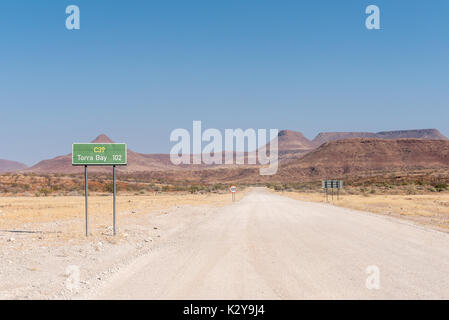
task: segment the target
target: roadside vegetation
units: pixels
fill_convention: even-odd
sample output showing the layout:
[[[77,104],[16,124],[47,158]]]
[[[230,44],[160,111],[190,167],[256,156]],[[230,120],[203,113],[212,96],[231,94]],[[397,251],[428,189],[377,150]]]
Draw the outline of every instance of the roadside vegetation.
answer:
[[[80,175],[71,175],[49,174],[44,175],[28,174],[4,174],[0,176],[0,196],[33,196],[37,197],[56,196],[75,196],[84,195],[84,177]],[[221,183],[207,184],[183,182],[171,183],[164,183],[158,179],[150,180],[141,179],[134,177],[125,176],[117,181],[117,190],[119,194],[136,195],[143,195],[167,193],[188,193],[193,194],[224,193],[228,192],[229,185]],[[90,175],[88,185],[89,193],[99,195],[113,193],[113,184],[110,176],[96,175]],[[239,185],[240,190],[244,189],[245,185]]]
[[[343,195],[362,195],[368,197],[371,195],[413,195],[439,193],[449,191],[449,184],[445,181],[426,182],[422,181],[403,181],[398,183],[380,182],[348,183],[346,182],[343,189],[338,192]],[[321,187],[321,181],[313,183],[280,183],[266,184],[266,187],[275,191],[300,192],[311,193],[324,192]]]

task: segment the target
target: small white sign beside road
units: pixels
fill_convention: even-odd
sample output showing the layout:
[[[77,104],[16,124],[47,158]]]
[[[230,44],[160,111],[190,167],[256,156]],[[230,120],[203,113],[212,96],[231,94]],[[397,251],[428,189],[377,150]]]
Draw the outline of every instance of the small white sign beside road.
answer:
[[[237,187],[235,186],[231,186],[229,189],[230,193],[231,192],[232,196],[232,200],[234,203],[235,199],[235,194],[237,191]]]

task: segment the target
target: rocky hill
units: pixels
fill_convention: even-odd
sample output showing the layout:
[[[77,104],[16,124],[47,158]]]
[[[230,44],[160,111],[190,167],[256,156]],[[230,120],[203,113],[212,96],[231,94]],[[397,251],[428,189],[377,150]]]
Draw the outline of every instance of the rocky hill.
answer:
[[[340,177],[349,174],[357,174],[369,172],[408,171],[412,170],[449,168],[449,140],[401,139],[391,140],[387,139],[357,138],[328,142],[299,159],[283,164],[278,174],[285,177],[308,178]]]

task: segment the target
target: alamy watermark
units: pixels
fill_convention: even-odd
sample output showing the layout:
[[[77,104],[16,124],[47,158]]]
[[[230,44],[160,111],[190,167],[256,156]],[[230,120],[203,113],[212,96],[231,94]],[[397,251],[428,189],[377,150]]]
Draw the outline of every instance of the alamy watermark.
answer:
[[[74,5],[70,5],[66,7],[66,14],[70,15],[66,17],[66,28],[69,30],[79,30],[80,28],[80,10],[78,6]]]
[[[370,15],[366,18],[365,23],[365,25],[368,30],[379,30],[380,28],[380,10],[378,6],[374,5],[370,5],[366,7],[365,13]]]
[[[376,5],[370,5],[365,8],[365,13],[369,15],[365,21],[365,25],[368,30],[380,30],[380,8]],[[66,28],[69,30],[80,30],[80,8],[76,5],[71,5],[67,6],[65,12],[68,16],[66,18]]]
[[[260,175],[272,175],[276,174],[278,167],[278,129],[269,129],[269,140],[267,141],[267,129],[248,129],[244,130],[240,129],[224,129],[224,139],[221,130],[211,128],[202,132],[202,125],[201,121],[193,121],[192,136],[188,130],[179,128],[172,131],[170,137],[170,142],[177,142],[172,148],[170,152],[170,158],[172,163],[176,165],[202,164],[211,165],[219,165],[223,164],[228,165],[236,164],[240,165],[245,164],[259,164],[268,167],[261,167],[259,170]],[[203,142],[207,143],[203,149]]]

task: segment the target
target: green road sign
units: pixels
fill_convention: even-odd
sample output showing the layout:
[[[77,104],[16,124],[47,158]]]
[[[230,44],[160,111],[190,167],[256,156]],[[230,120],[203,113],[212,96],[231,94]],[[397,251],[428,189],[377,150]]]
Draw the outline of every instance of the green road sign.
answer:
[[[104,166],[110,166],[117,165],[115,166],[127,165],[127,147],[125,143],[74,143],[72,146],[72,165],[77,166],[91,165]]]

